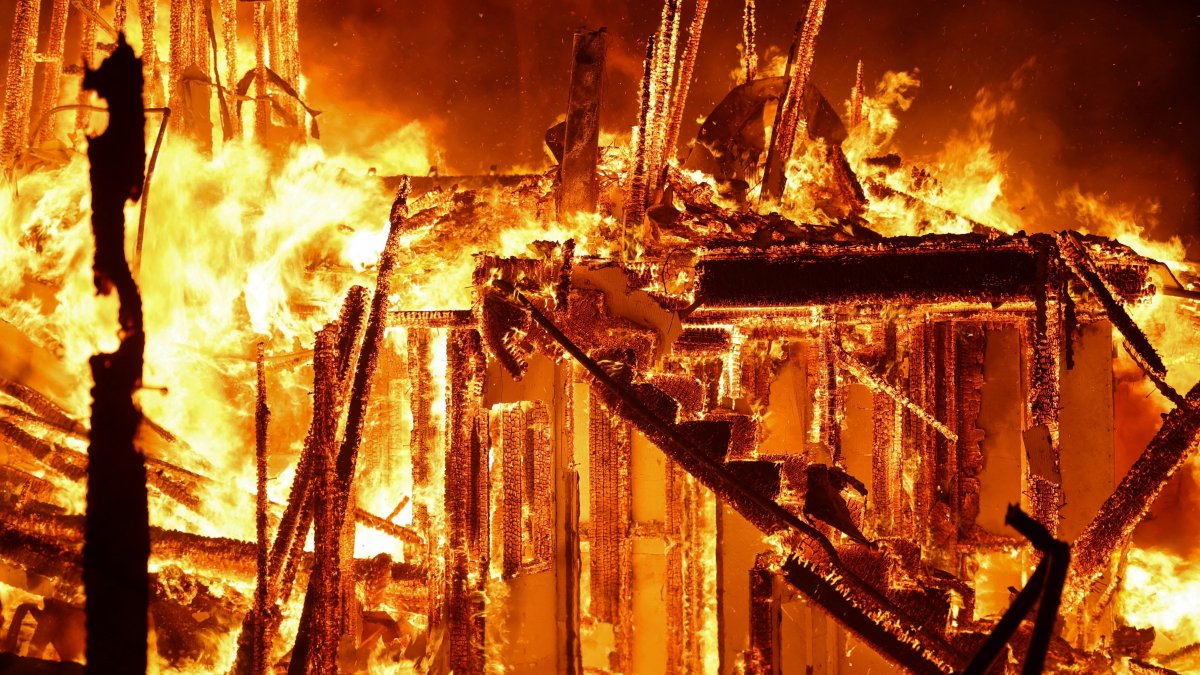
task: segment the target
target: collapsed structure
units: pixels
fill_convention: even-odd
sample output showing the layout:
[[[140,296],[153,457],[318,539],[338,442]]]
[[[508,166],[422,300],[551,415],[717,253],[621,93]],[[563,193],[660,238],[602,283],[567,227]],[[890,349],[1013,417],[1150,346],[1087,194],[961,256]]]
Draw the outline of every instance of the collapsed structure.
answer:
[[[918,672],[985,672],[1010,647],[1012,660],[1090,672],[1118,661],[1155,673],[1145,635],[1120,624],[1114,602],[1122,581],[1120,554],[1161,489],[1194,452],[1200,432],[1200,389],[1179,394],[1166,383],[1166,366],[1126,308],[1166,294],[1195,307],[1195,282],[1113,240],[1075,233],[1008,234],[949,212],[887,182],[903,164],[897,156],[869,157],[856,172],[842,148],[848,130],[808,77],[825,2],[810,2],[783,76],[755,78],[753,55],[746,56],[747,79],[710,114],[682,166],[673,156],[707,3],[698,1],[681,55],[681,3],[665,0],[660,31],[649,41],[638,126],[629,152],[598,146],[605,32],[581,32],[575,37],[567,119],[546,136],[560,164],[542,176],[465,180],[429,177],[383,181],[396,192],[380,260],[366,275],[342,271],[336,291],[342,310],[299,350],[259,345],[255,381],[256,543],[152,522],[151,620],[161,664],[180,669],[332,673],[390,669],[426,672],[859,672],[895,666]],[[72,661],[79,655],[83,519],[62,492],[86,477],[88,429],[57,395],[52,358],[13,363],[9,353],[3,383],[4,498],[0,542],[5,584],[26,594],[5,603],[8,651]],[[393,301],[401,256],[491,215],[535,214],[546,231],[553,220],[574,226],[575,237],[531,242],[524,256],[503,256],[478,240],[468,309],[415,309]],[[1134,467],[1119,482],[1114,457],[1113,335],[1175,407]],[[152,501],[198,518],[223,479],[215,466],[184,465],[188,442],[146,419],[140,438]],[[311,377],[312,415],[292,446],[268,447],[268,375],[285,369]],[[299,59],[273,58],[271,86],[261,48],[253,80],[293,106],[273,111],[259,99],[258,129],[303,129],[304,108],[294,90]],[[871,229],[870,202],[892,199],[924,218],[952,218],[968,232],[885,237]],[[821,218],[806,224],[770,207],[803,190]],[[274,504],[268,494],[268,453],[287,464],[290,484]],[[387,554],[362,555],[356,524],[390,540]],[[173,34],[169,100],[188,87]],[[800,145],[820,169],[804,183],[789,169]],[[195,30],[213,17],[197,4],[171,3]],[[201,73],[210,72],[202,33],[187,33]],[[227,130],[241,124],[230,103],[205,100],[201,113],[218,105]],[[267,46],[265,9],[255,6],[258,47]],[[295,4],[282,3],[274,26],[294,20]],[[850,117],[862,120],[861,68]],[[396,504],[388,513],[371,507],[380,495]],[[746,4],[747,35],[754,35],[755,8]]]

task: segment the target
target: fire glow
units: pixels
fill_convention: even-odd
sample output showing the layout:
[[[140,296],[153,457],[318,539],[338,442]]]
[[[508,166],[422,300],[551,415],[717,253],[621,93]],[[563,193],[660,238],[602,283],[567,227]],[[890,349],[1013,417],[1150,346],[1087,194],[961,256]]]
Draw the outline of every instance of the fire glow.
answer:
[[[1200,429],[1200,363],[1190,343],[1200,323],[1200,277],[1179,239],[1152,241],[1137,209],[1071,188],[1058,197],[1078,227],[1053,233],[1021,213],[992,135],[1020,78],[978,96],[966,128],[918,163],[900,155],[893,139],[921,84],[913,71],[870,77],[863,63],[842,97],[810,83],[826,2],[809,2],[787,55],[759,59],[753,39],[764,16],[747,0],[736,84],[689,140],[680,136],[709,1],[665,0],[657,32],[647,41],[636,120],[600,120],[608,33],[577,31],[562,75],[571,81],[565,119],[545,134],[553,166],[499,175],[446,175],[429,130],[404,121],[373,147],[338,151],[320,141],[297,37],[299,2],[52,0],[49,38],[38,47],[39,0],[18,0],[6,83],[0,159],[6,171],[0,198],[0,449],[0,640],[0,672],[33,672],[38,660],[98,663],[84,627],[88,491],[92,355],[125,350],[134,329],[124,297],[97,294],[89,267],[97,245],[88,219],[101,203],[86,138],[120,130],[116,104],[82,91],[80,71],[63,62],[66,22],[80,24],[87,63],[119,58],[118,30],[142,59],[148,164],[138,200],[124,203],[126,255],[139,287],[145,339],[136,404],[144,416],[134,443],[147,471],[148,534],[148,650],[122,657],[156,672],[779,672],[981,671],[1043,660],[1052,671],[1200,669],[1200,629],[1187,602],[1200,588],[1194,560],[1133,540],[1151,509],[1196,509],[1169,486],[1200,474],[1194,456]]]

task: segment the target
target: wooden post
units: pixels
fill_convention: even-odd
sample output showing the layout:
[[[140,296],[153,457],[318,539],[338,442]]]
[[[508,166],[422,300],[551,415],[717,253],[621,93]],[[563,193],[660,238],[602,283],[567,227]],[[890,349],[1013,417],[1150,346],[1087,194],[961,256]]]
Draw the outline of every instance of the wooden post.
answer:
[[[40,0],[18,0],[10,46],[4,99],[3,120],[0,130],[0,164],[10,165],[24,143],[28,132],[34,78],[34,54],[36,47]]]
[[[127,200],[140,198],[145,161],[142,66],[121,35],[113,53],[96,71],[86,70],[82,87],[107,100],[110,113],[106,131],[88,143],[92,192],[92,222],[95,238],[94,281],[99,294],[118,293],[121,340],[116,353],[92,356],[91,365],[94,380],[88,470],[83,573],[87,616],[87,673],[145,673],[147,662],[147,612],[149,593],[147,566],[150,549],[145,465],[142,454],[134,447],[134,437],[143,417],[132,399],[141,382],[145,339],[140,295],[124,255],[124,207]]]
[[[576,212],[593,213],[596,208],[598,193],[596,166],[598,158],[599,114],[606,48],[606,28],[593,31],[580,31],[575,33],[573,47],[573,61],[565,131],[562,163],[560,169],[561,187],[559,211],[560,217]]]

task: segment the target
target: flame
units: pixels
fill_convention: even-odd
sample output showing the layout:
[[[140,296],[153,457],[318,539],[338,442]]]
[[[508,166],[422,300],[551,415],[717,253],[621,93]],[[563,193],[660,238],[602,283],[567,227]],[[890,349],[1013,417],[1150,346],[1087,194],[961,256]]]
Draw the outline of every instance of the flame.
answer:
[[[276,506],[286,501],[311,404],[304,355],[317,329],[332,317],[351,283],[370,284],[393,202],[381,174],[425,175],[432,166],[446,171],[433,140],[439,130],[420,120],[384,127],[375,119],[336,143],[303,143],[273,155],[256,142],[250,122],[246,139],[224,142],[214,127],[211,155],[180,138],[168,137],[153,178],[139,276],[146,316],[145,388],[138,399],[147,416],[186,441],[171,447],[171,462],[220,479],[201,484],[201,506],[193,514],[157,493],[151,500],[151,523],[161,527],[246,540],[254,539],[254,465],[246,442],[253,424],[253,345],[264,339],[283,365],[271,369],[273,475],[267,489]],[[1027,197],[1005,172],[1006,154],[994,146],[996,124],[1012,112],[1028,63],[1004,87],[979,90],[968,124],[935,153],[895,166],[874,160],[895,151],[901,113],[910,108],[921,83],[917,72],[886,72],[862,103],[862,121],[841,147],[867,193],[861,218],[885,236],[970,231],[983,227],[1010,233],[1035,226],[1016,204]],[[77,151],[60,166],[0,180],[0,291],[10,300],[0,307],[0,317],[46,349],[74,383],[88,382],[87,357],[116,348],[116,299],[95,296],[89,269],[92,252],[86,158]],[[407,212],[413,224],[402,234],[401,270],[388,304],[408,310],[470,309],[474,302],[474,254],[528,255],[531,242],[576,240],[576,255],[617,256],[621,242],[604,234],[621,228],[611,215],[577,214],[557,223],[548,215],[552,178],[526,166],[531,178],[520,188],[447,189],[413,197]],[[1200,640],[1187,600],[1200,596],[1200,572],[1191,561],[1165,552],[1132,548],[1121,610],[1130,623],[1158,628],[1159,653]],[[1124,205],[1074,187],[1059,193],[1055,205],[1089,231],[1110,236],[1178,271],[1192,271],[1178,236],[1162,243],[1151,238],[1158,205]],[[392,521],[410,525],[419,506],[428,507],[428,551],[442,551],[447,540],[440,502],[445,466],[434,464],[429,486],[417,489],[408,470],[364,471],[357,496],[361,508],[385,518],[404,495],[411,498]],[[806,142],[787,163],[788,190],[780,204],[761,204],[799,222],[836,224],[827,207],[834,172],[824,145]],[[1187,323],[1173,320],[1174,304],[1159,298],[1129,309],[1164,354],[1175,382],[1194,382],[1200,374]],[[974,554],[977,617],[997,615],[1008,603],[1007,586],[1025,582],[1029,567],[1015,548]],[[717,669],[716,537],[705,537],[701,635],[707,670]],[[446,332],[435,329],[431,342],[432,428],[443,429],[447,413]],[[618,185],[632,164],[629,133],[604,133],[600,174]],[[405,548],[391,537],[361,525],[356,531],[355,555],[386,554],[403,561]],[[234,633],[211,645],[212,664],[157,664],[160,673],[228,669],[236,648]],[[46,471],[39,475],[57,486],[53,497],[68,514],[82,512],[83,486]],[[401,447],[411,442],[412,412],[407,392],[391,397],[397,406],[389,422]],[[586,622],[581,630],[585,654],[607,653],[613,646],[612,628]],[[721,395],[736,396],[738,352],[745,338],[737,333],[721,379]],[[507,588],[498,556],[491,556],[487,606],[504,604]],[[59,402],[80,419],[88,408],[86,386],[62,391]],[[378,643],[366,657],[372,671],[404,671]],[[590,550],[582,542],[582,614],[590,612]],[[902,478],[907,494],[914,494],[919,475],[916,455],[904,459]],[[489,621],[488,649],[498,656],[508,636],[504,625]],[[784,54],[767,49],[759,75],[782,75]],[[285,610],[284,641],[298,629],[297,593]],[[248,584],[214,580],[213,592],[251,596]],[[476,200],[467,223],[451,219],[456,200]],[[0,583],[5,619],[23,592]],[[66,147],[83,140],[66,134],[66,115],[49,121]],[[404,328],[387,331],[386,348],[399,352],[408,337]],[[237,42],[237,61],[245,69],[255,62],[249,40]],[[171,41],[166,21],[159,21],[155,41],[161,53]],[[704,490],[705,528],[711,530],[715,497]],[[129,206],[126,213],[132,252],[139,207]],[[140,51],[143,40],[138,22],[129,22],[130,42]],[[435,464],[444,457],[444,436],[431,438]],[[718,192],[715,179],[690,170],[684,178],[709,184]],[[83,453],[84,441],[64,437],[66,446]],[[417,617],[407,618],[414,633],[427,629]],[[151,566],[158,572],[173,562],[155,557]],[[716,196],[718,206],[737,209],[736,203]],[[65,81],[62,101],[77,95]],[[820,436],[815,417],[809,439]],[[163,67],[156,87],[165,88]]]
[[[1195,599],[1200,596],[1200,565],[1169,553],[1135,548],[1130,550],[1120,601],[1121,614],[1130,626],[1141,627],[1153,626],[1157,633],[1153,651],[1157,654],[1164,654],[1200,641],[1200,620],[1197,616]]]

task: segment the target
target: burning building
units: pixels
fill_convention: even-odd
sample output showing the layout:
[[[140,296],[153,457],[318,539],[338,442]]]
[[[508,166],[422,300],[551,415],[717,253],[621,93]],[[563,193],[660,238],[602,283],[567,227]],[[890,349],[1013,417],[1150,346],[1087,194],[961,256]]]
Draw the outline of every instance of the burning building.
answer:
[[[391,176],[323,151],[301,73],[296,0],[248,3],[51,1],[48,40],[38,49],[39,0],[19,0],[10,47],[0,157],[8,172],[4,288],[0,382],[2,672],[45,672],[51,661],[83,663],[96,672],[796,672],[1180,671],[1197,667],[1200,648],[1185,624],[1137,607],[1147,573],[1185,564],[1135,546],[1130,538],[1173,478],[1189,468],[1200,436],[1200,390],[1176,388],[1194,362],[1187,337],[1200,321],[1196,268],[1174,247],[1124,232],[1024,232],[1005,210],[972,209],[992,182],[955,194],[948,176],[891,152],[887,136],[906,75],[891,74],[870,94],[862,65],[843,114],[809,81],[826,2],[809,2],[787,55],[774,67],[755,58],[756,5],[746,2],[739,81],[685,144],[680,131],[709,3],[664,1],[659,29],[646,43],[636,123],[629,137],[601,138],[608,32],[581,30],[572,37],[564,120],[545,133],[553,167],[516,174]],[[1130,405],[1151,390],[1167,406],[1128,466],[1116,452]],[[75,70],[63,58],[67,21],[80,23],[88,69]],[[102,126],[83,156],[69,141]]]

